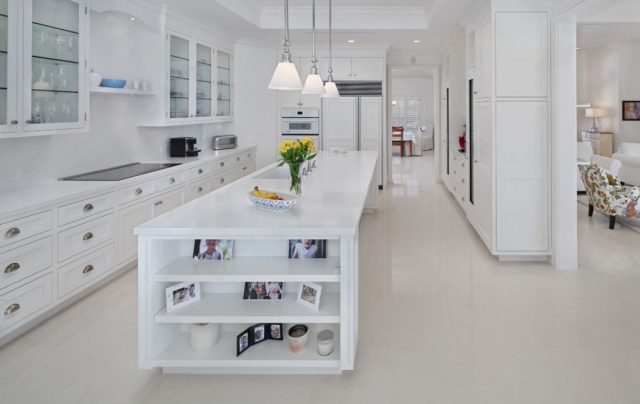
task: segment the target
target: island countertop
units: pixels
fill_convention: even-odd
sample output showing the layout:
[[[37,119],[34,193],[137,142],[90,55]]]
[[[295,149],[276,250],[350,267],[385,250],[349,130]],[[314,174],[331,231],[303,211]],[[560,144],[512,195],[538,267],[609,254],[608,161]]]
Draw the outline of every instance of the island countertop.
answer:
[[[272,236],[318,237],[327,236],[355,235],[375,171],[378,155],[378,151],[358,151],[342,153],[323,151],[318,154],[316,168],[302,179],[303,196],[298,200],[296,207],[287,212],[270,212],[258,209],[248,200],[248,193],[256,186],[266,190],[289,194],[288,167],[277,168],[275,163],[216,191],[195,200],[135,228],[134,234],[182,238],[196,236],[226,238]]]

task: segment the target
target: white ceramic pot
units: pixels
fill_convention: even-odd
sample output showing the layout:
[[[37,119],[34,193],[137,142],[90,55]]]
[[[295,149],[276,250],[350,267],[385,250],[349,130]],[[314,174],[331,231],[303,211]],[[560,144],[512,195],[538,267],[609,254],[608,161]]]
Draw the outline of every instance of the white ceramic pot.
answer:
[[[195,351],[201,351],[208,350],[218,342],[220,325],[218,324],[197,323],[191,325],[190,333],[191,341],[191,348]]]
[[[89,76],[89,78],[90,84],[92,88],[96,88],[100,86],[102,80],[102,76],[98,73],[94,72],[91,72]]]
[[[291,327],[288,332],[289,347],[292,353],[296,353],[300,352],[304,350],[306,346],[308,338],[308,328],[306,325],[298,324]]]

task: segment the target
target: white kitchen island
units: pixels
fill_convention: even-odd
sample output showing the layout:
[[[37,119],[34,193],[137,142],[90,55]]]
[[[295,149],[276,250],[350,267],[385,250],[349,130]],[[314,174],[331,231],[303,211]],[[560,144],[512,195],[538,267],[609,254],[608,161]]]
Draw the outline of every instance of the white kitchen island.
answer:
[[[256,185],[262,189],[288,193],[289,179],[285,168],[267,167],[230,185],[182,206],[136,228],[139,245],[138,306],[139,316],[139,367],[146,369],[160,367],[167,373],[334,373],[354,369],[358,332],[358,228],[363,209],[376,200],[377,184],[373,180],[378,152],[346,152],[343,154],[322,151],[318,157],[318,166],[303,181],[303,195],[294,209],[281,214],[255,209],[246,195]],[[284,323],[284,341],[268,340],[252,347],[236,357],[236,336],[249,326],[263,323]],[[233,258],[229,261],[199,261],[192,259],[196,239],[234,239]],[[200,301],[171,312],[166,311],[165,288],[182,282],[199,282],[203,294]],[[244,283],[251,281],[284,282],[284,298],[279,301],[243,301]],[[303,260],[288,259],[289,239],[327,239],[327,258]],[[218,343],[207,351],[193,351],[190,345],[189,329],[192,323],[219,323],[221,331]],[[323,286],[318,312],[296,303],[296,293],[300,282],[313,282]],[[294,324],[309,325],[309,340],[305,350],[296,354],[289,351],[285,332]],[[334,332],[334,352],[328,356],[317,355],[317,332],[327,328]]]

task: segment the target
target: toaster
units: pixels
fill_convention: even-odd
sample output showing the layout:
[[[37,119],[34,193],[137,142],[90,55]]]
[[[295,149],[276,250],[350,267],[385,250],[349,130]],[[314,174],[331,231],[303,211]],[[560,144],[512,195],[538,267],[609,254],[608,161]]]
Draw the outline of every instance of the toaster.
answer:
[[[237,137],[234,135],[222,135],[220,136],[214,136],[212,140],[212,149],[215,150],[232,149],[237,147]]]

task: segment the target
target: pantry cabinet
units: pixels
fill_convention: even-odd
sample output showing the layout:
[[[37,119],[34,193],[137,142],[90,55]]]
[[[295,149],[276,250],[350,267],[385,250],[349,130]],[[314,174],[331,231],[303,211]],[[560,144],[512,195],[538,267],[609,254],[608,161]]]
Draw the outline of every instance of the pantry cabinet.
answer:
[[[28,1],[0,0],[0,137],[45,135],[80,132],[88,128],[88,109],[86,89],[88,37],[88,10],[85,0],[32,0]]]

